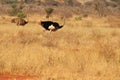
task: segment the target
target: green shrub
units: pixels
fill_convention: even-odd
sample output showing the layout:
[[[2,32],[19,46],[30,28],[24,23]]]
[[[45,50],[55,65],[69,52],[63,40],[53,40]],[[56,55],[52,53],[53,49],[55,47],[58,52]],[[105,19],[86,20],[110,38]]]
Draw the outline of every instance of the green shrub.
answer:
[[[120,0],[112,0],[112,1],[120,3]]]
[[[23,1],[26,3],[27,3],[30,1],[28,0]]]
[[[17,6],[17,4],[16,3],[12,3],[11,6],[14,10]]]
[[[81,16],[77,16],[76,18],[75,16],[75,20],[80,21],[78,20],[82,20],[82,17]]]
[[[25,18],[26,16],[22,11],[22,9],[25,7],[21,4],[13,3],[11,5],[12,9],[10,13],[11,16],[16,16],[21,18]]]
[[[18,9],[12,9],[12,11],[10,13],[11,16],[16,16],[19,11]]]
[[[45,8],[45,11],[47,15],[46,14],[46,18],[50,18],[49,17],[52,13],[54,9],[52,8]]]
[[[19,12],[17,15],[17,17],[21,18],[25,18],[26,16],[23,12]]]
[[[88,17],[88,14],[83,14],[83,17]]]
[[[13,3],[17,3],[17,0],[4,0],[4,3],[9,4]]]
[[[12,10],[10,13],[10,15],[14,16],[18,14],[17,13],[20,11],[17,9],[17,4],[15,3],[13,3],[11,4]]]
[[[66,0],[66,4],[70,6],[73,6],[73,0]]]

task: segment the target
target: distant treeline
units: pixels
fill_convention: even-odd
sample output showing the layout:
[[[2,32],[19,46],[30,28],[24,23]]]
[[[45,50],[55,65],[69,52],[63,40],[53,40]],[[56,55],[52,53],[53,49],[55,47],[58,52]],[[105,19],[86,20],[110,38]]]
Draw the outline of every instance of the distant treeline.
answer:
[[[120,10],[120,0],[90,0],[92,1],[88,0],[87,2],[83,3],[81,3],[76,0],[57,0],[59,1],[55,0],[0,0],[0,10],[1,10],[0,14],[8,14],[14,16],[21,16],[21,14],[24,18],[26,15],[27,14],[34,14],[32,13],[44,14],[44,12],[43,12],[47,6],[48,9],[49,7],[54,9],[54,14],[58,15],[58,13],[61,14],[65,14],[66,16],[70,16],[75,14],[79,15],[80,14],[86,15],[87,16],[93,14],[93,15],[102,16],[112,15],[119,16]]]

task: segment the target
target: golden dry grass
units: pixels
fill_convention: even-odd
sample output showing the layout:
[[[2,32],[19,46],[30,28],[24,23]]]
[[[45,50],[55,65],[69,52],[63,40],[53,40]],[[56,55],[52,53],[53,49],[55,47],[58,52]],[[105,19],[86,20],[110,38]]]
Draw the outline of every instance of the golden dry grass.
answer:
[[[66,25],[61,29],[55,32],[51,33],[41,31],[43,30],[39,25],[32,23],[27,24],[25,27],[18,27],[14,24],[8,22],[6,23],[0,23],[0,74],[7,74],[26,75],[35,75],[40,76],[39,78],[34,80],[120,80],[120,29],[118,28],[113,28],[109,27],[109,24],[105,22],[107,21],[104,19],[96,19],[94,20],[90,18],[84,19],[80,21],[75,21],[73,18],[66,21]]]

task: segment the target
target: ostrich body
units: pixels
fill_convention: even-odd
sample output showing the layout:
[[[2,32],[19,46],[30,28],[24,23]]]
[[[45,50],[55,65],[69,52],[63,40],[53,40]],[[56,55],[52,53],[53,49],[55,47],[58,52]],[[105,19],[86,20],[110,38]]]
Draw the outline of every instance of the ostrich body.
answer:
[[[55,31],[63,27],[64,25],[65,24],[61,25],[60,25],[56,22],[50,21],[38,21],[38,25],[39,24],[46,30],[51,31]]]
[[[16,23],[18,27],[19,26],[23,26],[27,24],[28,22],[28,21],[21,18],[13,18],[11,21],[11,23]]]

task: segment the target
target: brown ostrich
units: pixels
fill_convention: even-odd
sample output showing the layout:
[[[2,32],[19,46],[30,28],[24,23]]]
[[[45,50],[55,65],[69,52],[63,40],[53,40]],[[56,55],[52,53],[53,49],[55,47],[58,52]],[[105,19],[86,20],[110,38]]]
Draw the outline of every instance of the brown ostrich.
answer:
[[[11,21],[11,23],[16,23],[18,27],[19,26],[23,26],[27,24],[28,22],[28,21],[21,18],[13,18]]]

